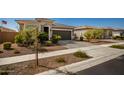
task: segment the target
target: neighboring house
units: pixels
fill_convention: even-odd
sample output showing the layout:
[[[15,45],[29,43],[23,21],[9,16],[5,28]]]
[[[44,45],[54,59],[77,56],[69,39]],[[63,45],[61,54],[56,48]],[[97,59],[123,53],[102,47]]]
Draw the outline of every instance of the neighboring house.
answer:
[[[20,28],[20,31],[25,30],[27,27],[32,26],[37,26],[39,31],[48,33],[48,39],[50,40],[54,34],[57,34],[61,36],[62,38],[62,40],[71,40],[75,37],[77,37],[79,40],[81,35],[84,36],[84,33],[89,30],[92,29],[102,29],[104,30],[104,34],[102,38],[106,39],[111,38],[113,37],[111,36],[124,35],[124,29],[120,29],[106,28],[101,28],[89,26],[79,26],[75,27],[73,26],[69,26],[62,24],[56,23],[55,21],[45,18],[35,18],[35,20],[17,20],[15,21],[19,24]]]
[[[124,36],[124,29],[114,29],[113,32],[113,36]]]
[[[104,39],[109,39],[113,37],[114,36],[120,36],[124,35],[124,29],[120,29],[108,28],[99,28],[101,27],[97,28],[99,27],[85,26],[79,26],[74,28],[74,32],[75,38],[76,36],[78,40],[79,40],[81,36],[85,37],[84,34],[86,31],[94,29],[100,29],[104,30],[104,35],[101,37]]]
[[[55,23],[55,21],[49,19],[43,18],[37,18],[34,20],[17,20],[15,21],[19,24],[20,28],[20,31],[24,30],[29,26],[37,26],[39,31],[48,33],[48,39],[50,40],[54,34],[57,34],[61,36],[62,38],[62,40],[72,40],[73,39],[74,27],[73,26],[69,26],[57,23]]]
[[[0,26],[0,32],[17,32],[14,30],[9,28],[3,27]]]
[[[15,36],[19,33],[14,30],[9,28],[4,27],[0,27],[0,43],[9,42],[14,42],[14,40]]]

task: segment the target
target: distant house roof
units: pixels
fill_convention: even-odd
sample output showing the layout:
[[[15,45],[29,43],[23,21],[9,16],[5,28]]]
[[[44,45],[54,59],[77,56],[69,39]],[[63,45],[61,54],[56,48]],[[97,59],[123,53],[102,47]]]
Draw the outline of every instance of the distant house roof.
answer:
[[[76,28],[75,26],[75,30],[88,29],[97,29],[97,27],[89,26],[77,26]]]
[[[118,28],[106,27],[99,27],[87,26],[79,26],[75,27],[75,31],[76,30],[89,29],[102,29],[107,30],[120,31],[124,31],[124,29],[118,29],[120,28],[116,29]]]
[[[57,28],[74,28],[74,26],[71,26],[63,24],[58,23],[54,23],[52,26],[54,29],[54,27]]]
[[[0,32],[17,32],[15,30],[8,28],[4,27],[0,27]]]

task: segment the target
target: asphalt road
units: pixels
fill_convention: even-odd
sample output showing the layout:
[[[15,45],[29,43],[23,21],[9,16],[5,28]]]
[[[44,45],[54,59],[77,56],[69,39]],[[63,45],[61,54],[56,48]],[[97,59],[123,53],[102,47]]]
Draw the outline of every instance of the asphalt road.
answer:
[[[75,74],[80,75],[124,75],[124,55],[123,55],[121,56],[120,56],[116,58],[101,64],[95,66],[84,70],[80,71]]]

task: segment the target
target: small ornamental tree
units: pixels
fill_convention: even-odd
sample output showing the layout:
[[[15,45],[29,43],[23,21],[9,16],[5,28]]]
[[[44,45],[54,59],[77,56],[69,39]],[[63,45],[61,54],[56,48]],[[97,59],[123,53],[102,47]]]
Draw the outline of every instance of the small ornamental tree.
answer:
[[[103,34],[104,34],[104,30],[100,29],[91,29],[93,30],[88,30],[88,31],[84,33],[84,35],[88,41],[92,40],[93,39],[98,39],[102,38]]]
[[[92,39],[100,39],[104,33],[103,34],[104,30],[100,29],[93,29],[92,32]]]
[[[15,42],[18,44],[23,44],[25,46],[29,46],[33,44],[34,44],[35,39],[36,37],[35,32],[36,34],[36,27],[34,26],[29,26],[24,29],[26,30],[20,31],[20,32],[15,38]],[[38,32],[38,36],[40,33],[41,32]]]
[[[84,34],[85,37],[89,42],[92,38],[92,34],[90,30],[86,31]]]

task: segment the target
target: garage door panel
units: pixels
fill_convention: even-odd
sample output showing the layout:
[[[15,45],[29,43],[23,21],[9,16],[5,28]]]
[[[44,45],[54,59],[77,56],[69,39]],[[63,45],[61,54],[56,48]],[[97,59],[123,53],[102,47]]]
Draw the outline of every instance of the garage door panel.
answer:
[[[62,38],[62,40],[71,40],[71,31],[53,31],[53,35],[57,34],[61,36]]]

